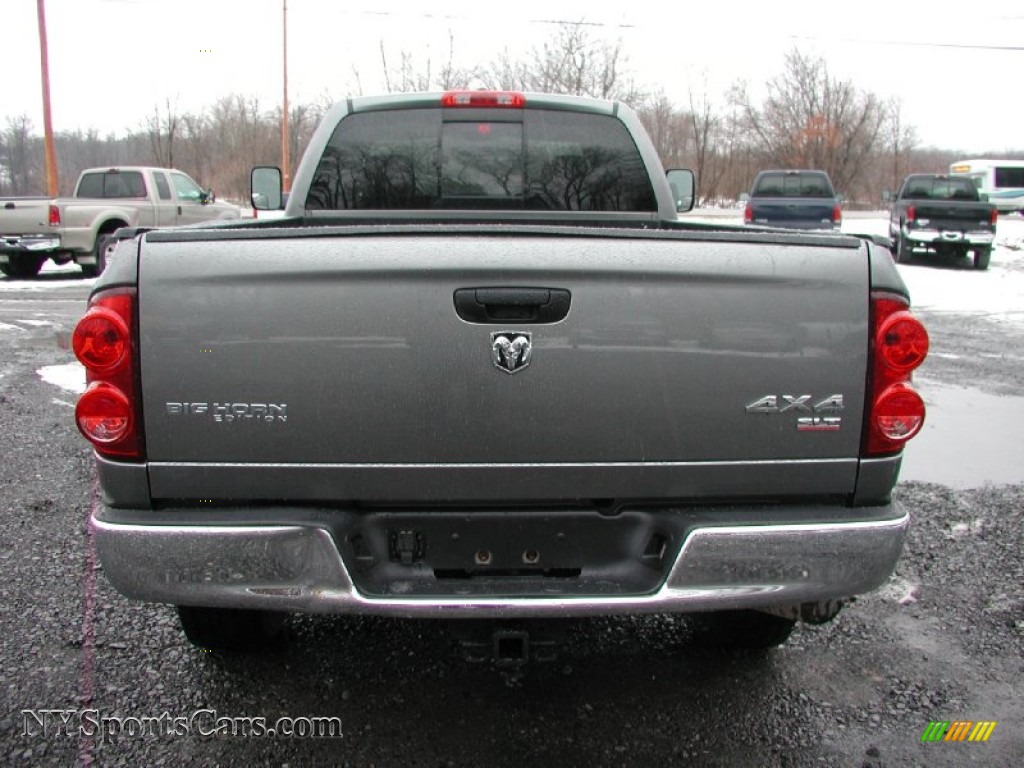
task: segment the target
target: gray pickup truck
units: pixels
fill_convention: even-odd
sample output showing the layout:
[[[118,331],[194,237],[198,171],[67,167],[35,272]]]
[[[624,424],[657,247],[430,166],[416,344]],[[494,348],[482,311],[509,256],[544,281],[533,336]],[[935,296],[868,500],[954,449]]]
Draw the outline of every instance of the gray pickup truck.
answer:
[[[973,264],[976,269],[985,270],[989,266],[998,217],[997,206],[981,198],[972,178],[939,174],[914,174],[906,177],[891,204],[889,228],[893,255],[897,262],[909,262],[915,254],[945,257],[966,257],[970,252],[973,256]]]
[[[827,173],[819,170],[768,170],[757,173],[749,194],[741,196],[741,202],[745,202],[744,224],[751,225],[810,230],[838,231],[842,223],[840,200]]]
[[[850,598],[888,580],[903,547],[909,516],[891,497],[905,444],[922,426],[925,406],[909,380],[927,352],[927,333],[909,311],[908,293],[882,240],[685,224],[676,213],[692,207],[692,174],[664,170],[636,115],[622,103],[536,94],[459,92],[350,99],[331,110],[310,142],[282,219],[143,233],[121,241],[72,338],[90,381],[76,408],[77,425],[94,447],[103,497],[91,524],[104,573],[125,596],[176,605],[187,637],[204,648],[234,648],[273,641],[287,612],[505,619],[669,612],[690,614],[700,637],[719,644],[766,648],[784,641],[798,620],[825,622]],[[280,195],[280,173],[254,170],[254,198],[273,209]]]

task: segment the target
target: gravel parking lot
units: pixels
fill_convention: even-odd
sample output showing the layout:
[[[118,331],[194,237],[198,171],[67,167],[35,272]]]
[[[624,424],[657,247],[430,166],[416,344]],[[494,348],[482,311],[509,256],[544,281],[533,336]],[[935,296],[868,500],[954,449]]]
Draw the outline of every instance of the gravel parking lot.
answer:
[[[272,655],[217,655],[187,645],[171,607],[132,603],[114,592],[96,564],[85,522],[97,495],[90,452],[71,422],[74,394],[42,379],[37,370],[71,363],[71,353],[54,342],[82,311],[89,283],[70,272],[47,271],[30,286],[0,279],[0,422],[4,466],[0,481],[0,606],[0,762],[11,765],[386,766],[540,765],[999,766],[1024,766],[1024,705],[1019,682],[1024,676],[1024,472],[1019,440],[1015,454],[991,457],[1004,481],[942,484],[905,478],[896,493],[915,518],[905,553],[890,585],[849,605],[829,626],[799,628],[785,646],[767,655],[714,653],[689,645],[686,619],[666,616],[571,621],[560,628],[566,636],[556,660],[514,672],[464,660],[450,622],[302,616],[290,621],[287,645]],[[945,275],[955,281],[982,279],[994,289],[1024,276],[1024,258],[1013,240],[1004,240],[991,269],[983,275],[954,265],[903,267],[933,338],[932,356],[920,372],[925,380],[1005,398],[1009,404],[1024,377],[1024,336],[1019,318],[930,305],[925,284]],[[996,721],[986,743],[921,743],[922,732],[933,721]],[[928,463],[957,461],[963,438],[943,450],[927,449]],[[305,732],[325,717],[341,719],[341,734],[313,736]],[[971,405],[966,396],[929,413],[930,420]],[[975,423],[980,443],[991,423]],[[260,718],[279,733],[261,735]],[[157,735],[151,718],[172,732]],[[1005,421],[1022,418],[1008,407]]]

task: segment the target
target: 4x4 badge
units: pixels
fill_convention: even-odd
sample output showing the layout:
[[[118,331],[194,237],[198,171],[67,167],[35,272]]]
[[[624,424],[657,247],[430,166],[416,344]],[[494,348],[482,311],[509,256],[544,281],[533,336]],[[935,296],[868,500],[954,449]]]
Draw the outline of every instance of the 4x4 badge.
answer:
[[[492,361],[499,370],[513,375],[529,365],[532,355],[532,332],[508,331],[491,332],[491,343]]]

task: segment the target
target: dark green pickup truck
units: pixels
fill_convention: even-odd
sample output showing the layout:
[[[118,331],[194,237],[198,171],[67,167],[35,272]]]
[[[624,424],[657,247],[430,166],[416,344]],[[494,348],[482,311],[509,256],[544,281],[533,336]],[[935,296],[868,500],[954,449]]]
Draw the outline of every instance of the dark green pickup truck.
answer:
[[[938,256],[966,257],[969,252],[973,254],[974,268],[983,270],[988,268],[995,235],[998,212],[996,206],[982,199],[971,178],[936,174],[914,174],[906,177],[891,204],[889,229],[894,258],[899,262],[908,262],[916,254]]]

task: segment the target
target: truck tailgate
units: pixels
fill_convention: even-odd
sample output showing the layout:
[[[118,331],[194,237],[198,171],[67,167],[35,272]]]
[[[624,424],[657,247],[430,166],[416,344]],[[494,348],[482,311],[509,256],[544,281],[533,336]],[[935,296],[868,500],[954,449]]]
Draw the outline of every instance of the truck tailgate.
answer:
[[[833,214],[834,204],[831,199],[823,202],[809,201],[805,199],[796,200],[783,198],[774,200],[758,199],[753,200],[753,223],[781,227],[808,228],[822,228],[831,229],[833,225]]]
[[[856,479],[866,378],[869,277],[865,246],[850,238],[792,238],[788,248],[751,236],[748,243],[661,233],[501,236],[492,229],[385,234],[335,233],[330,236],[219,240],[215,259],[203,239],[150,234],[139,269],[139,323],[146,446],[153,497],[402,500],[574,498],[585,478],[589,495],[644,497],[753,496],[790,491],[850,494]],[[558,322],[469,322],[458,315],[453,297],[459,289],[502,288],[564,289],[572,295],[569,313]],[[510,376],[492,360],[492,333],[530,334],[531,362]]]
[[[919,226],[940,229],[970,230],[979,228],[984,229],[992,229],[991,205],[967,202],[945,201],[941,203],[919,202],[913,202],[916,222]]]
[[[0,201],[0,235],[49,234],[48,223],[50,198],[16,198]]]

